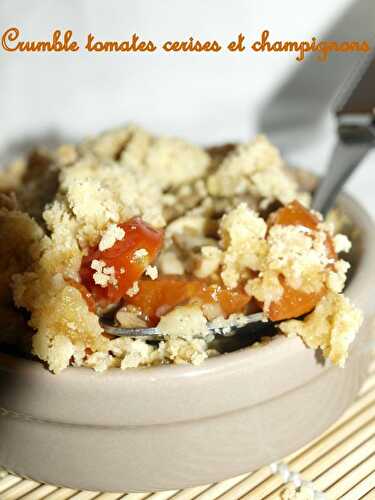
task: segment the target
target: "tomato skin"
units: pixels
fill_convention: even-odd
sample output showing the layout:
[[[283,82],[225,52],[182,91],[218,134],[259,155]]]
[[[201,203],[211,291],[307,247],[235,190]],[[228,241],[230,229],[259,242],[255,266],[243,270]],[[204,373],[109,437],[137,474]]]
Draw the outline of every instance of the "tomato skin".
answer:
[[[196,296],[201,300],[203,304],[213,304],[217,303],[219,304],[224,316],[227,317],[234,313],[241,313],[247,304],[249,304],[251,297],[245,293],[240,289],[227,289],[217,285],[211,285],[203,288],[203,290]]]
[[[140,280],[139,285],[140,291],[133,297],[126,298],[126,303],[138,307],[142,312],[149,324],[153,326],[159,322],[160,317],[178,305],[189,303],[210,304],[219,304],[225,317],[233,313],[238,312],[242,312],[251,299],[247,294],[240,290],[228,290],[218,285],[210,285],[203,280],[181,276],[168,275],[164,275],[155,280]]]
[[[95,313],[96,305],[95,301],[92,295],[83,284],[76,281],[70,278],[65,278],[65,282],[71,286],[77,289],[85,300],[87,305],[90,312]]]
[[[99,250],[98,246],[89,249],[88,255],[83,257],[80,270],[80,278],[82,283],[94,297],[97,302],[103,304],[117,303],[142,275],[148,265],[154,261],[162,246],[163,242],[163,231],[154,228],[147,224],[138,216],[118,225],[125,231],[125,237],[121,240],[116,241],[112,247],[103,251]],[[109,284],[105,287],[95,284],[94,277],[95,270],[90,267],[94,259],[105,263],[105,267],[113,267],[116,284]],[[139,249],[145,249],[148,255],[137,258],[133,255]]]
[[[160,319],[161,316],[180,304],[186,303],[190,298],[200,290],[202,284],[197,280],[188,281],[183,277],[171,275],[169,276],[161,276],[155,280],[141,280],[139,283],[139,291],[134,297],[126,297],[125,302],[139,308],[147,321],[152,325],[156,325]]]
[[[284,292],[280,300],[271,303],[268,315],[271,321],[280,321],[299,317],[312,311],[316,305],[326,292],[324,285],[319,292],[309,293],[294,289],[286,284],[285,280],[281,279],[280,280],[284,289]]]
[[[288,205],[287,205],[277,210],[277,211],[270,215],[269,221],[270,225],[301,225],[308,228],[312,230],[316,230],[319,224],[319,220],[317,216],[307,209],[299,202],[295,200]]]

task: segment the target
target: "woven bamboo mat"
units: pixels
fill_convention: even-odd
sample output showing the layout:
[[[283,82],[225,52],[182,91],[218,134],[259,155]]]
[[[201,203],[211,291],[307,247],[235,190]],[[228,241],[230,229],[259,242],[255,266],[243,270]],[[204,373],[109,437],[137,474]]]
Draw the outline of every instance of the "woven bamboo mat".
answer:
[[[357,400],[335,424],[316,440],[289,456],[279,463],[264,467],[254,472],[211,485],[207,485],[183,490],[136,494],[110,493],[79,491],[47,485],[42,485],[34,481],[21,479],[0,469],[0,500],[123,500],[168,500],[222,500],[257,499],[277,500],[281,499],[312,500],[324,499],[331,500],[341,499],[346,500],[375,500],[375,355],[370,369],[369,376],[361,390]]]

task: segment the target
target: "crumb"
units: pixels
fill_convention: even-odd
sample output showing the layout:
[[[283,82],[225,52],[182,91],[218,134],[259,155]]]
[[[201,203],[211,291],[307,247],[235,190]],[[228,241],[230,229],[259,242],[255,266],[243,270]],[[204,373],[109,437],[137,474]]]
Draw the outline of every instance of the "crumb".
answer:
[[[207,326],[207,321],[202,312],[199,306],[193,305],[188,306],[179,306],[163,316],[162,317],[158,325],[161,332],[165,335],[172,337],[185,337],[190,338],[198,336],[205,336],[209,334]]]
[[[167,274],[184,275],[184,266],[175,251],[165,251],[159,258],[158,262],[158,266],[163,274]]]
[[[247,269],[259,270],[261,266],[261,261],[266,251],[267,245],[265,239],[267,230],[267,226],[264,220],[252,210],[247,207],[244,202],[235,209],[223,216],[220,226],[221,241],[225,251],[223,257],[223,268],[221,276],[225,285],[229,288],[235,288],[238,284],[243,272]]]
[[[134,260],[141,260],[148,256],[148,252],[145,248],[141,248],[137,250],[136,250],[133,255]]]
[[[94,259],[91,264],[91,268],[96,271],[93,276],[95,283],[99,285],[104,288],[110,284],[117,285],[117,280],[115,274],[115,269],[112,265],[108,267],[104,261],[96,260]]]
[[[158,277],[158,270],[156,266],[148,265],[145,271],[145,274],[151,278],[152,280],[156,280]]]
[[[101,239],[99,243],[99,250],[102,251],[106,250],[110,248],[114,245],[116,241],[120,241],[124,239],[125,235],[125,230],[115,224],[110,224],[107,228],[103,234]]]
[[[296,199],[300,200],[304,204],[309,203],[309,197],[303,193],[299,193],[297,182],[283,171],[283,163],[278,151],[265,137],[260,135],[254,141],[238,146],[224,158],[218,169],[208,180],[208,190],[211,195],[229,197],[240,194],[247,193],[262,199],[262,207],[266,208],[270,203],[276,200],[286,204]]]
[[[222,262],[223,253],[218,247],[212,246],[203,246],[201,250],[200,254],[196,259],[194,274],[197,278],[206,278],[217,272]]]
[[[343,234],[336,234],[333,239],[333,243],[336,253],[345,252],[349,252],[351,248],[351,243],[347,236]]]
[[[321,348],[325,357],[329,358],[333,363],[343,367],[348,354],[348,348],[350,344],[354,339],[355,335],[362,323],[363,319],[361,312],[352,305],[349,299],[340,294],[329,292],[320,301],[313,312],[306,316],[304,320],[291,320],[280,323],[280,330],[287,335],[299,335],[308,347],[315,349]]]
[[[139,285],[138,281],[135,281],[132,286],[126,293],[129,297],[132,297],[138,294],[139,292]]]

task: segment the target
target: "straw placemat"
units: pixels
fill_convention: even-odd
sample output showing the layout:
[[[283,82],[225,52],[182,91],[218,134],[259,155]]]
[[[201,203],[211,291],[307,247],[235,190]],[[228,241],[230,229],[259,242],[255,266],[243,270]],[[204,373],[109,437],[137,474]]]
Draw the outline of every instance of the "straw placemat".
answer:
[[[368,377],[356,401],[336,423],[321,436],[300,450],[285,458],[282,462],[264,467],[254,472],[236,477],[216,484],[176,491],[153,493],[132,494],[79,491],[47,485],[42,485],[34,481],[21,479],[0,469],[0,500],[117,500],[121,499],[132,500],[168,500],[214,500],[265,499],[270,500],[291,499],[306,500],[310,499],[375,500],[375,354]]]

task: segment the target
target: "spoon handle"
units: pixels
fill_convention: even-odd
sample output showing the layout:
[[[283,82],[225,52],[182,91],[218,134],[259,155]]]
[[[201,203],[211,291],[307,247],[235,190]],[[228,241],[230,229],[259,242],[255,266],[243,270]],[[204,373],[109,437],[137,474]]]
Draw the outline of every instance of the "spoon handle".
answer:
[[[312,208],[325,216],[335,202],[337,195],[347,180],[357,167],[373,145],[367,143],[363,144],[349,144],[340,140],[336,145],[330,160],[326,175],[319,185],[313,199]]]

